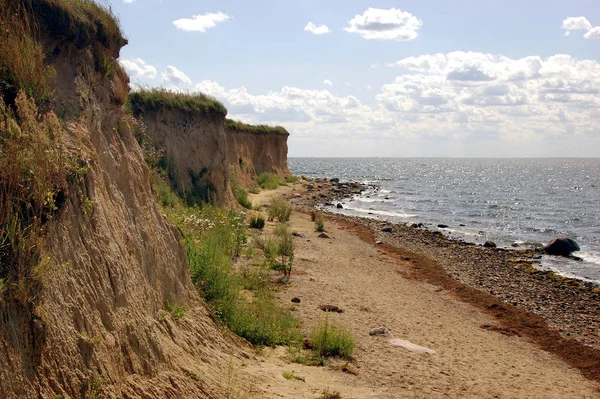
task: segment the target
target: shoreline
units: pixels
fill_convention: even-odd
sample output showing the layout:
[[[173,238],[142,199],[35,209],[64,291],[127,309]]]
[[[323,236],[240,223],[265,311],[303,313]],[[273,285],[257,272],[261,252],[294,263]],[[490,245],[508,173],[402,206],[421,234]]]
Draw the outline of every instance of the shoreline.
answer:
[[[527,337],[544,349],[557,354],[572,366],[578,368],[589,378],[600,381],[600,289],[594,288],[580,280],[560,276],[550,271],[537,270],[534,266],[536,252],[522,249],[486,248],[447,237],[438,232],[367,218],[337,214],[322,209],[327,218],[339,221],[357,233],[366,242],[373,244],[400,259],[411,263],[413,267],[405,277],[427,282],[451,291],[461,300],[472,304],[494,316],[501,326],[488,326],[507,335],[518,335]],[[292,202],[300,211],[309,212],[318,204],[346,198],[365,188],[356,183],[346,183],[346,189],[341,189],[335,181],[313,180],[303,186],[314,186],[303,195],[292,198]],[[392,227],[392,232],[380,231],[385,227]]]

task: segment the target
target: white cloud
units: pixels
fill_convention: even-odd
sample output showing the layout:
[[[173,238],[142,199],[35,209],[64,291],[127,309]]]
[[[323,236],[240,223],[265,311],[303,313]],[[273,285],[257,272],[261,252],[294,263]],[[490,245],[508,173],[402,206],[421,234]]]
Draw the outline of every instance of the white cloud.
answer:
[[[388,10],[373,8],[369,8],[361,15],[357,15],[348,22],[348,27],[344,28],[347,32],[360,34],[364,39],[389,40],[406,41],[415,39],[418,35],[418,31],[422,25],[422,21],[408,12],[393,8]]]
[[[168,65],[166,71],[162,73],[163,80],[167,83],[175,86],[184,85],[191,85],[192,83],[191,79],[184,73],[175,67],[170,65]]]
[[[584,36],[585,39],[595,39],[600,38],[600,26],[596,26],[596,27],[591,28]]]
[[[216,13],[212,13],[202,14],[196,15],[191,18],[184,18],[173,21],[173,24],[179,29],[186,31],[195,31],[204,32],[209,29],[215,27],[219,23],[229,20],[231,17],[225,13],[220,12]]]
[[[515,59],[504,56],[472,52],[453,52],[409,57],[395,62],[399,72],[396,78],[379,89],[368,86],[358,88],[366,97],[370,88],[373,98],[366,103],[353,96],[336,96],[327,89],[315,90],[286,86],[279,90],[260,94],[249,92],[246,87],[226,88],[213,81],[204,81],[196,85],[195,89],[214,96],[223,101],[234,118],[250,123],[282,124],[293,133],[294,140],[324,140],[334,138],[348,140],[412,139],[435,138],[470,140],[483,139],[495,140],[506,148],[520,148],[516,143],[546,139],[545,144],[576,136],[575,142],[594,142],[600,139],[600,131],[596,122],[600,117],[600,63],[593,60],[577,60],[568,55],[560,54],[545,58],[534,56]]]
[[[118,61],[128,73],[131,77],[150,78],[152,79],[157,77],[157,71],[155,67],[146,63],[142,58],[137,58],[133,60],[128,60],[124,59]]]
[[[125,0],[123,1],[127,4],[133,3],[133,2],[137,0]]]
[[[592,28],[591,24],[583,15],[578,17],[569,17],[563,20],[560,28],[566,30],[565,36],[568,36],[572,30],[588,30]]]
[[[324,80],[323,84],[327,86],[332,87],[333,85],[331,81],[329,80]]]
[[[304,30],[312,33],[316,35],[323,35],[331,32],[331,30],[325,25],[316,25],[312,22],[310,22],[305,26]]]

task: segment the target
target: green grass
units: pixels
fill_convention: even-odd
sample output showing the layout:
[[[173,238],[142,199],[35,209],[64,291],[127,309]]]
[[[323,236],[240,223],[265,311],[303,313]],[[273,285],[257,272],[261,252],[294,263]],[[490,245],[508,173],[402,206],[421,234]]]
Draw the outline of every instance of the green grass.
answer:
[[[256,180],[260,187],[267,190],[271,190],[275,189],[284,184],[285,184],[285,180],[271,173],[263,172],[256,177]]]
[[[321,319],[312,331],[310,337],[311,346],[316,355],[320,357],[333,357],[350,358],[355,347],[355,341],[348,330],[330,321],[327,314],[323,319]]]
[[[252,215],[250,218],[249,227],[255,229],[261,230],[264,228],[265,224],[265,218],[261,215]]]
[[[248,193],[244,188],[240,187],[235,187],[234,190],[236,201],[242,206],[247,209],[252,209],[252,201],[248,198]]]
[[[272,221],[276,219],[280,222],[285,223],[289,221],[294,208],[284,199],[280,198],[281,199],[273,199],[268,209],[268,219]]]
[[[285,182],[288,183],[295,183],[300,179],[296,176],[292,176],[294,175],[285,177]]]
[[[316,213],[315,216],[314,220],[315,224],[315,231],[318,232],[325,232],[325,226],[323,217],[321,213]]]
[[[305,382],[305,378],[295,375],[294,372],[292,372],[284,371],[282,374],[283,377],[288,380],[296,380]]]
[[[256,125],[252,125],[229,119],[225,119],[225,128],[239,132],[243,132],[255,134],[270,134],[289,135],[289,132],[284,128],[280,126]]]
[[[182,319],[186,317],[186,310],[185,306],[181,305],[174,301],[165,300],[165,311],[170,314],[173,319],[173,320],[177,321]]]
[[[180,198],[175,195],[173,204],[169,206],[162,206],[164,213],[183,233],[188,257],[191,279],[202,295],[215,316],[233,332],[256,345],[269,345],[287,344],[300,340],[299,323],[289,312],[279,308],[272,295],[270,277],[265,270],[243,270],[239,273],[233,270],[232,259],[240,255],[246,240],[246,221],[242,215],[232,210],[223,210],[212,206],[190,207]],[[153,181],[157,193],[167,193],[170,189],[164,181],[157,177]],[[248,302],[241,293],[243,289],[251,289],[254,297]]]
[[[172,109],[178,109],[189,112],[195,111],[210,115],[226,115],[227,111],[223,104],[214,98],[200,93],[177,93],[160,88],[142,88],[131,92],[129,96],[129,104],[134,115],[138,115],[145,110],[155,110],[163,108]]]

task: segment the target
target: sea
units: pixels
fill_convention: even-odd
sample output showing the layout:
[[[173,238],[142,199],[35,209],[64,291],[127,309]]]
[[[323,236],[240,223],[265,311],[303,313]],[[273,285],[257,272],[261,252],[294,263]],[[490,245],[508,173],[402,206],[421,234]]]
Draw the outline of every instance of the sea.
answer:
[[[540,267],[566,276],[600,284],[600,159],[561,158],[512,159],[415,158],[289,158],[289,170],[295,175],[313,178],[338,178],[342,181],[357,181],[373,186],[368,190],[351,198],[340,198],[344,208],[330,207],[331,211],[349,215],[367,217],[399,223],[424,223],[428,228],[438,229],[437,225],[442,224],[450,226],[439,230],[451,237],[477,243],[493,241],[500,247],[532,247],[546,244],[554,238],[569,237],[578,243],[581,250],[575,253],[582,261],[552,256],[543,256]]]

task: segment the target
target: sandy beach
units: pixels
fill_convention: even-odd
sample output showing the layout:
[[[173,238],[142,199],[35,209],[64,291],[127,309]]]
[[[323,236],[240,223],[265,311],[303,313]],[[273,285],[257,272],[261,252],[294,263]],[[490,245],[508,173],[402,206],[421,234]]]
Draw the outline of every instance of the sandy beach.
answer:
[[[342,308],[343,313],[329,313],[329,317],[350,329],[357,343],[353,361],[348,364],[335,361],[323,367],[313,367],[292,363],[286,349],[267,349],[255,362],[245,363],[244,370],[253,382],[249,393],[258,397],[281,398],[316,398],[324,390],[340,392],[342,398],[590,398],[599,397],[597,350],[591,341],[566,339],[554,328],[554,323],[530,312],[525,308],[463,284],[454,269],[442,274],[446,264],[435,260],[446,256],[448,264],[457,263],[456,270],[463,266],[460,259],[451,257],[452,246],[433,240],[428,244],[439,252],[403,244],[401,230],[383,234],[364,221],[328,215],[326,221],[327,238],[319,238],[306,210],[323,197],[295,185],[253,195],[254,205],[268,203],[270,197],[284,196],[296,203],[298,211],[293,214],[290,224],[292,230],[306,234],[307,238],[295,237],[296,259],[291,281],[277,293],[282,306],[292,309],[306,331],[325,315],[319,308],[324,303]],[[284,379],[281,374],[290,370],[305,381]],[[389,333],[384,336],[371,336],[369,331],[382,327]],[[302,301],[296,304],[290,301],[296,297]],[[450,251],[445,255],[440,248]]]

